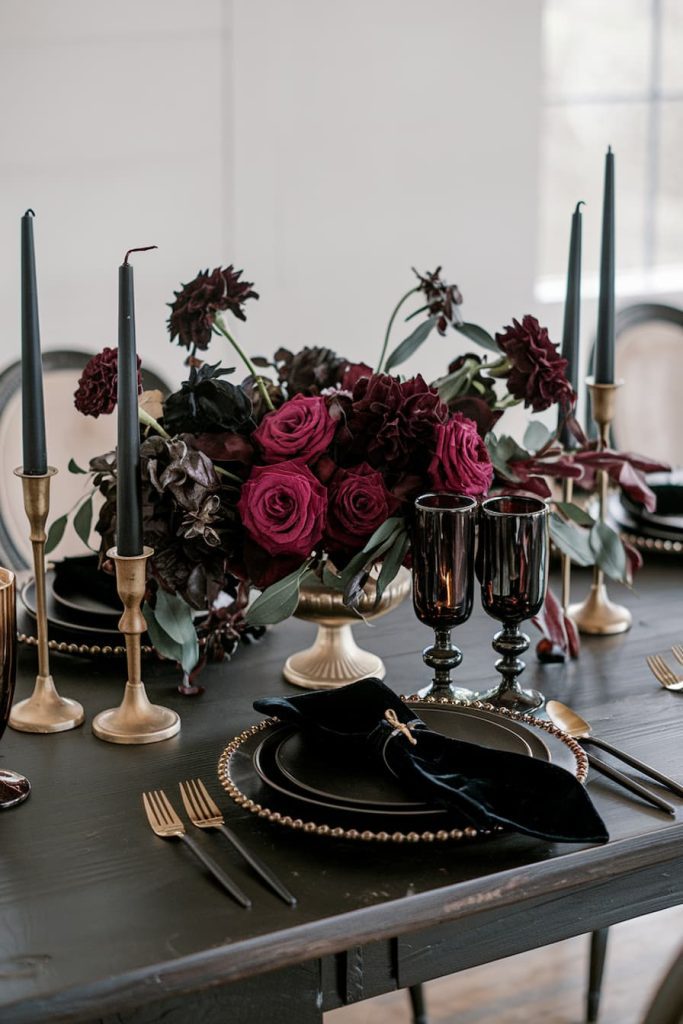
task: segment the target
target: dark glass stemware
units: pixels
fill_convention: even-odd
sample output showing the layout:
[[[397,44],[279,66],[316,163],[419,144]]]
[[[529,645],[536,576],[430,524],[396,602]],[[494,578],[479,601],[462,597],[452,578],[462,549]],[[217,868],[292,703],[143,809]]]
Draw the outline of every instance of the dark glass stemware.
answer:
[[[537,691],[521,689],[518,678],[526,664],[518,657],[529,648],[529,638],[520,631],[520,623],[535,616],[543,605],[547,587],[548,563],[548,508],[545,502],[537,498],[514,495],[487,499],[481,504],[477,569],[481,585],[482,606],[489,615],[503,623],[503,629],[494,636],[493,649],[501,655],[495,666],[502,676],[501,684],[483,697],[496,705],[527,711],[535,710],[543,705],[545,697]]]
[[[470,618],[473,604],[475,531],[478,503],[472,498],[459,494],[435,493],[422,495],[415,502],[412,538],[413,584],[413,600],[415,612],[419,620],[435,630],[435,643],[423,650],[423,660],[434,672],[433,682],[419,694],[423,696],[471,701],[477,696],[472,691],[452,684],[450,673],[462,662],[462,652],[451,643],[451,630]]]
[[[16,677],[16,601],[14,572],[0,567],[0,739],[7,725],[13,700]],[[30,784],[25,777],[11,770],[3,768],[0,772],[0,809],[6,809],[23,801],[30,794]]]

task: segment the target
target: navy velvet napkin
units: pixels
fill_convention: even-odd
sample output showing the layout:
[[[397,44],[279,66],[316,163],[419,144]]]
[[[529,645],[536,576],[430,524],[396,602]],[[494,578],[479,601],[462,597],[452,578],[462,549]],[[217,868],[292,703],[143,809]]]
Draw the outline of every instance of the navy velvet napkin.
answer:
[[[396,775],[413,798],[452,810],[460,823],[488,829],[497,826],[547,840],[562,842],[607,842],[609,835],[584,788],[569,771],[553,764],[520,754],[495,750],[443,736],[428,728],[399,697],[378,679],[367,679],[335,690],[310,692],[299,696],[262,698],[254,702],[254,709],[312,732],[338,751],[340,743],[349,754],[352,747],[367,749],[378,770]]]

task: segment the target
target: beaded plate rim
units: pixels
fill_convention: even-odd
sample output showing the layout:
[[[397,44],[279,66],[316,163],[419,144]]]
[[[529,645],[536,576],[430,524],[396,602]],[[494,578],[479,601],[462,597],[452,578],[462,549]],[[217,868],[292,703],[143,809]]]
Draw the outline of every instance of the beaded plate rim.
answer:
[[[218,763],[218,778],[229,797],[239,806],[262,819],[292,830],[331,838],[366,842],[403,843],[456,841],[491,835],[504,831],[499,825],[493,829],[479,829],[469,826],[462,829],[456,829],[419,832],[395,832],[349,829],[294,817],[266,807],[245,795],[233,781],[230,768],[232,759],[237,751],[247,740],[273,726],[280,724],[278,718],[270,717],[252,725],[231,739],[221,754]],[[567,746],[575,759],[575,777],[581,784],[585,783],[588,772],[588,758],[578,742],[549,721],[538,719],[526,714],[505,708],[498,708],[488,702],[482,701],[469,702],[430,697],[422,698],[417,694],[400,697],[407,703],[437,704],[473,708],[488,711],[541,730],[555,737]]]

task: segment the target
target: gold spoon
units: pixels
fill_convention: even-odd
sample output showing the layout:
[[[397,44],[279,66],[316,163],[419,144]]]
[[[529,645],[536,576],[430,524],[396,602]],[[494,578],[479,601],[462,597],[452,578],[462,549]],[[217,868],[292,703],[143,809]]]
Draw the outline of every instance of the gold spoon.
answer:
[[[551,700],[547,704],[546,709],[549,717],[553,723],[577,740],[582,740],[584,744],[592,744],[653,779],[679,796],[683,796],[683,786],[645,763],[603,740],[593,736],[590,724],[572,709],[558,701]],[[594,768],[631,791],[670,814],[675,814],[675,809],[668,803],[647,789],[588,752],[588,761]]]

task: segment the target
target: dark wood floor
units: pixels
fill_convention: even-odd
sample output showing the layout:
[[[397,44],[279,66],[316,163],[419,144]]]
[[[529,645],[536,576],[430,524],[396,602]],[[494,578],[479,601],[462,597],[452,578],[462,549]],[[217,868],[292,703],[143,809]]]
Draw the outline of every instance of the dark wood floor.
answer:
[[[588,948],[588,939],[582,936],[432,982],[426,988],[430,1022],[436,1024],[582,1024],[583,1006]],[[612,927],[604,985],[600,1024],[638,1024],[658,979],[683,941],[683,906],[665,911]],[[410,1024],[407,994],[399,992],[328,1013],[324,1018],[325,1024]]]

